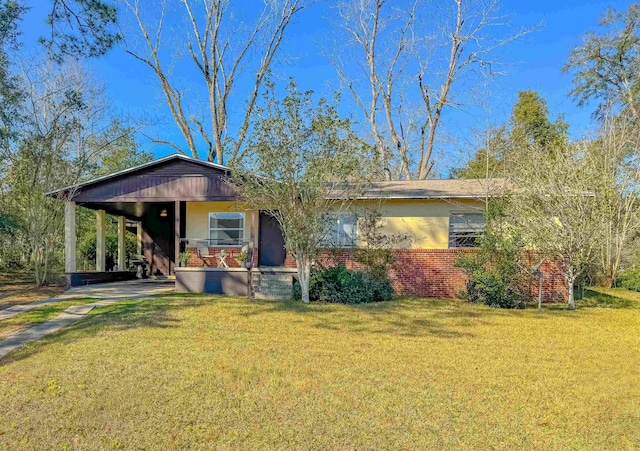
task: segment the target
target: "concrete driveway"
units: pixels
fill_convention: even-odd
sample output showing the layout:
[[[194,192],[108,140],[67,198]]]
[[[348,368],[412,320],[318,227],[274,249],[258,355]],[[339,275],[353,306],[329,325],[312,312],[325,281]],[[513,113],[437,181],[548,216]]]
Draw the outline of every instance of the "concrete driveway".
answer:
[[[46,335],[53,333],[79,320],[95,307],[102,307],[126,299],[137,299],[175,291],[174,281],[168,280],[141,280],[90,285],[72,288],[59,296],[52,298],[27,304],[13,306],[0,311],[0,320],[7,319],[35,308],[61,301],[86,298],[94,298],[96,302],[69,307],[56,318],[15,333],[0,342],[0,358],[25,344],[39,339]]]

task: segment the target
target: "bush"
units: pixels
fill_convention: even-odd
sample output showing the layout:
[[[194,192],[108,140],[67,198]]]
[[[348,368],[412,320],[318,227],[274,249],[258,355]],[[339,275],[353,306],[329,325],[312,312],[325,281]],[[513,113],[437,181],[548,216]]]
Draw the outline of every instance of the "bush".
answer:
[[[530,283],[531,277],[521,264],[524,248],[524,244],[517,234],[503,231],[500,226],[501,212],[498,205],[490,206],[485,235],[480,241],[479,253],[462,255],[456,262],[455,266],[461,268],[468,277],[465,296],[468,301],[499,308],[524,308],[527,301],[531,300]]]
[[[342,264],[324,269],[313,269],[310,278],[310,301],[317,301],[333,303],[355,304],[385,301],[390,301],[393,296],[393,289],[389,277],[374,276],[364,272],[349,270]],[[296,299],[301,299],[301,292],[298,282],[294,286],[294,295]]]
[[[504,277],[504,274],[498,269],[488,269],[479,267],[469,275],[469,278],[466,284],[466,297],[468,301],[475,303],[479,303],[493,307],[500,308],[524,308],[526,302],[530,299],[530,295],[522,289],[522,285]]]
[[[620,272],[615,284],[620,287],[628,289],[634,291],[640,291],[640,270],[635,269],[631,269]]]

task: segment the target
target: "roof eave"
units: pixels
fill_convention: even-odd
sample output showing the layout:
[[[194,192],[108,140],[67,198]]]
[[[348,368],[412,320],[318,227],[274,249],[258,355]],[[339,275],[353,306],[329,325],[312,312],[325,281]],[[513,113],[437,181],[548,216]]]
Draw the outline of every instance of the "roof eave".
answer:
[[[230,171],[229,167],[207,161],[201,160],[181,154],[176,153],[139,165],[89,180],[48,192],[44,195],[52,197],[71,190],[74,189],[79,189],[88,185],[106,180],[130,173],[172,160],[173,159],[181,159],[185,161],[189,161],[194,163],[219,169],[226,171]]]

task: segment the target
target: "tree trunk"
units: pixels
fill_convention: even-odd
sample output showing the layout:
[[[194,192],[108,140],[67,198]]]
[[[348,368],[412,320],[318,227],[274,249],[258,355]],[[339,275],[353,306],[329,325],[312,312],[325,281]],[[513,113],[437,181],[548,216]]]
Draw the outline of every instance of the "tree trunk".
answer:
[[[304,254],[297,257],[296,260],[298,279],[301,289],[301,297],[303,303],[309,303],[310,300],[309,295],[309,287],[310,273],[311,265],[309,260]]]
[[[605,272],[605,275],[603,283],[606,289],[607,288],[612,288],[614,279],[613,274],[612,276],[613,272],[611,268],[607,268]]]
[[[574,272],[573,267],[567,271],[566,275],[566,279],[568,284],[568,310],[575,310],[576,308],[575,304],[574,289],[574,283],[578,276],[579,275]]]

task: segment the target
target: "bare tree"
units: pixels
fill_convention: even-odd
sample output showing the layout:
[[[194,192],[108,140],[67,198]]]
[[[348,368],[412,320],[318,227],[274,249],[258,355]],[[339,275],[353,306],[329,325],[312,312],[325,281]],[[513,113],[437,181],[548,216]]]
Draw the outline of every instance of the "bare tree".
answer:
[[[153,71],[157,79],[171,114],[183,136],[189,152],[195,157],[199,157],[198,142],[202,140],[206,144],[208,160],[223,164],[227,160],[243,159],[245,153],[243,146],[251,125],[251,117],[257,102],[259,93],[289,26],[296,15],[311,3],[305,0],[264,0],[264,6],[251,26],[247,26],[248,20],[240,20],[236,17],[241,14],[231,0],[180,0],[172,13],[181,12],[184,26],[177,30],[180,42],[175,46],[176,30],[166,30],[165,24],[170,4],[166,1],[153,5],[157,18],[152,21],[142,8],[140,0],[121,0],[133,17],[138,36],[142,42],[142,49],[136,49],[134,33],[125,33],[126,51]],[[206,115],[195,114],[192,107],[199,102],[196,94],[180,87],[174,69],[180,57],[182,43],[186,43],[186,52],[188,59],[202,76],[205,90]],[[244,102],[244,111],[237,126],[231,127],[229,100],[235,95],[234,102]],[[242,76],[251,78],[250,88],[242,96],[236,91],[238,81]],[[180,152],[185,152],[178,144],[164,140],[155,141],[168,145]],[[167,40],[166,33],[171,33],[174,37]],[[257,63],[251,58],[258,54]]]
[[[400,160],[399,177],[425,179],[434,170],[433,154],[441,124],[443,111],[447,108],[462,108],[466,103],[453,93],[453,88],[473,74],[481,72],[496,76],[495,62],[490,58],[495,50],[526,34],[530,30],[523,30],[511,35],[496,37],[495,30],[508,26],[508,19],[500,14],[498,0],[449,0],[443,8],[443,2],[429,3],[417,0],[401,8],[386,0],[360,0],[356,2],[345,1],[338,7],[341,25],[354,51],[351,55],[337,54],[332,58],[340,78],[347,87],[364,114],[374,136],[380,157],[385,164],[393,155]],[[360,84],[358,74],[364,74],[365,82]],[[348,61],[355,61],[356,70]]]
[[[385,15],[386,0],[362,0],[354,2],[344,2],[339,5],[340,25],[356,48],[355,55],[344,52],[343,47],[331,58],[340,79],[347,87],[367,121],[374,139],[376,151],[385,179],[391,180],[391,172],[389,165],[391,151],[388,145],[386,135],[380,125],[379,113],[382,105],[386,120],[386,126],[393,144],[403,157],[401,171],[410,178],[409,165],[406,156],[406,141],[396,127],[394,111],[395,88],[397,83],[410,61],[414,44],[412,35],[417,3],[407,11],[398,11],[392,15]],[[366,80],[366,91],[348,71],[346,60],[350,60],[355,56],[358,60],[358,64]],[[379,43],[383,39],[387,40],[386,45]]]
[[[640,215],[638,209],[640,202],[640,155],[637,142],[637,132],[634,126],[620,117],[616,118],[606,115],[600,135],[590,146],[587,156],[592,160],[592,164],[599,169],[591,182],[596,195],[598,219],[600,233],[597,241],[600,245],[599,262],[604,278],[603,282],[607,287],[611,287],[630,243],[640,230]]]
[[[92,157],[86,147],[90,136],[105,126],[103,121],[106,111],[106,103],[101,101],[99,88],[76,66],[59,66],[48,63],[39,63],[26,68],[21,75],[24,97],[19,106],[20,120],[19,131],[2,149],[7,162],[7,174],[3,181],[3,190],[0,194],[0,209],[15,218],[19,232],[16,237],[24,247],[24,252],[33,265],[36,285],[47,283],[52,264],[59,256],[64,210],[63,204],[44,195],[50,190],[73,184],[81,179]]]

